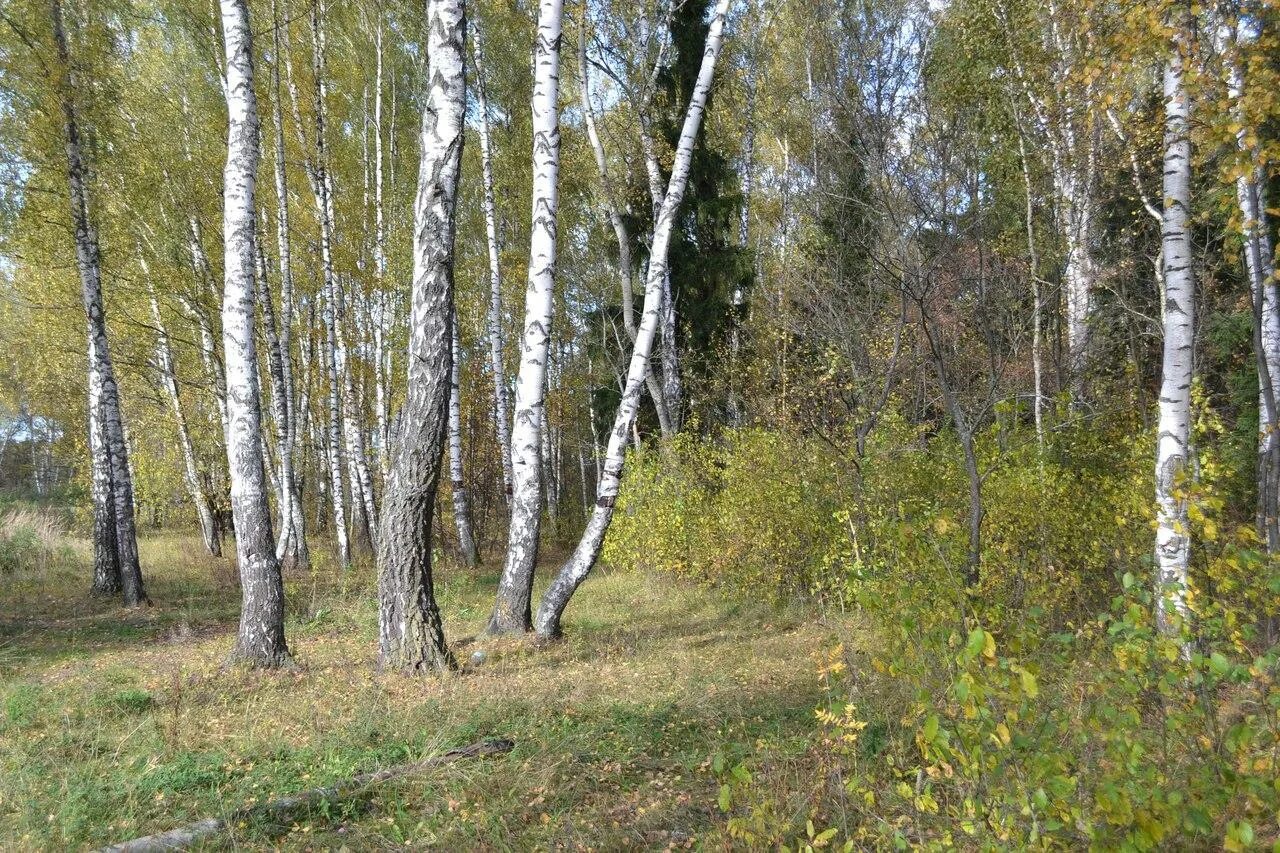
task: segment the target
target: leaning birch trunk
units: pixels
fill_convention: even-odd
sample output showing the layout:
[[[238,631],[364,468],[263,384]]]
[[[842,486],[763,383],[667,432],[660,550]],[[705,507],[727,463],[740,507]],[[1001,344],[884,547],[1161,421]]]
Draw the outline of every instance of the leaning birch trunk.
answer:
[[[237,556],[242,590],[242,608],[236,644],[231,658],[255,667],[276,667],[290,663],[284,633],[284,589],[272,531],[261,442],[262,429],[254,333],[255,223],[255,179],[259,159],[257,106],[254,92],[251,36],[246,0],[220,0],[227,68],[228,150],[224,178],[224,246],[223,345],[228,387],[228,418],[227,449]]]
[[[663,369],[660,383],[651,384],[651,393],[655,387],[660,388],[660,393],[654,396],[662,436],[667,439],[680,429],[679,415],[683,397],[683,390],[679,369],[679,361],[675,338],[676,315],[671,293],[669,264],[665,270],[662,301],[659,311],[659,341],[660,359]],[[661,170],[653,137],[643,116],[640,137],[649,183],[653,215],[656,223],[665,199],[665,190],[661,178]]]
[[[1163,166],[1163,247],[1166,305],[1155,475],[1157,515],[1155,554],[1157,571],[1156,586],[1158,623],[1163,633],[1177,635],[1182,620],[1188,615],[1187,592],[1190,539],[1186,491],[1189,477],[1191,396],[1195,310],[1191,234],[1188,222],[1191,196],[1191,143],[1188,135],[1189,105],[1182,74],[1186,36],[1184,20],[1178,20],[1169,58],[1163,72],[1165,119]]]
[[[487,321],[490,355],[490,365],[494,386],[494,414],[501,461],[505,500],[509,503],[513,492],[513,483],[507,382],[503,352],[503,333],[501,303],[501,275],[492,156],[482,38],[478,27],[473,30],[473,45],[480,133],[484,209],[490,277],[490,296]]]
[[[555,281],[560,143],[558,92],[563,0],[540,0],[534,60],[534,87],[532,100],[533,158],[532,224],[521,363],[517,382],[511,443],[513,484],[507,554],[493,612],[487,630],[491,633],[523,633],[531,628],[531,601],[534,570],[538,555],[543,486],[541,474],[540,445]]]
[[[313,44],[313,67],[316,104],[316,160],[312,184],[320,227],[321,261],[323,276],[322,312],[326,338],[324,355],[328,384],[328,419],[326,430],[329,481],[334,531],[340,564],[345,568],[351,565],[351,548],[347,528],[345,497],[342,472],[343,460],[340,373],[338,369],[337,302],[337,285],[332,255],[332,205],[329,195],[326,138],[326,102],[327,90],[324,75],[324,40],[318,3],[313,3],[311,13]]]
[[[460,386],[460,343],[456,312],[452,319],[452,358],[449,411],[449,445],[452,498],[461,560],[467,567],[478,564],[478,554],[473,530],[470,500],[465,481],[462,456]]]
[[[177,428],[180,447],[184,465],[184,481],[196,512],[206,550],[211,556],[221,557],[221,538],[218,534],[212,506],[204,487],[182,402],[177,380],[171,342],[149,274],[146,261],[139,256],[147,282],[151,312],[156,331],[156,360],[160,373],[161,382],[167,395]]]
[[[60,75],[58,87],[62,110],[68,187],[83,304],[87,319],[91,433],[95,417],[101,434],[90,436],[90,446],[102,458],[94,458],[95,520],[101,515],[102,524],[95,523],[95,592],[111,592],[118,573],[119,588],[128,607],[147,603],[138,554],[132,485],[120,398],[110,353],[101,278],[101,258],[96,229],[90,218],[87,182],[88,171],[81,148],[79,125],[74,100],[75,86],[60,0],[51,0],[51,14]],[[106,524],[106,506],[110,507],[111,525]],[[102,473],[109,475],[103,491]],[[113,534],[113,542],[107,541],[107,533]],[[103,573],[100,579],[96,573],[100,567]],[[105,508],[98,512],[97,503]]]
[[[643,312],[630,362],[624,391],[610,435],[595,508],[579,543],[542,598],[535,625],[538,635],[546,640],[560,635],[562,615],[572,595],[586,578],[597,560],[611,520],[618,492],[628,434],[636,416],[654,337],[659,323],[670,238],[676,214],[684,194],[691,164],[692,150],[703,116],[723,38],[723,33],[730,0],[718,0],[708,36],[701,67],[684,122],[663,204],[655,225],[647,277]]]
[[[618,246],[618,267],[621,285],[621,302],[623,325],[630,342],[634,346],[636,335],[634,300],[634,264],[631,253],[631,237],[625,220],[622,216],[609,173],[607,159],[595,118],[595,108],[590,95],[589,63],[586,32],[589,16],[585,0],[580,10],[578,57],[580,93],[586,128],[601,182],[602,194]],[[671,430],[662,389],[651,369],[646,376],[646,383],[657,412],[660,428],[665,437]]]
[[[455,664],[447,647],[433,589],[431,543],[436,492],[441,471],[450,390],[454,247],[456,200],[464,134],[466,95],[464,71],[464,0],[428,0],[428,94],[422,117],[419,183],[415,204],[414,269],[406,397],[394,433],[394,456],[383,505],[378,554],[380,663],[384,668],[418,674],[449,669]]]

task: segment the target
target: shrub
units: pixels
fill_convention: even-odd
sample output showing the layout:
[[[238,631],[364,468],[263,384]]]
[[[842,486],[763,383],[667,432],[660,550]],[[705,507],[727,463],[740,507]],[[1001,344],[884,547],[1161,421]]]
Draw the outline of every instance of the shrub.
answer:
[[[1193,616],[1174,638],[1157,633],[1152,612],[1149,437],[1097,423],[1056,429],[1044,451],[1017,435],[982,435],[985,510],[981,582],[966,590],[959,567],[967,548],[954,441],[945,435],[914,442],[890,423],[885,443],[868,451],[859,488],[842,511],[848,522],[835,562],[847,568],[847,598],[869,616],[877,640],[860,648],[838,647],[820,656],[818,672],[828,690],[806,761],[811,766],[811,809],[798,817],[782,808],[750,756],[731,772],[717,771],[729,835],[751,846],[886,848],[1248,849],[1280,835],[1276,756],[1280,755],[1280,648],[1267,649],[1257,625],[1280,610],[1280,570],[1261,553],[1247,521],[1230,517],[1219,485],[1235,476],[1221,459],[1202,453],[1199,483],[1188,487],[1196,552],[1189,595]]]
[[[843,578],[827,557],[842,539],[838,512],[843,494],[838,457],[815,441],[761,430],[744,430],[725,434],[719,443],[702,442],[683,434],[660,448],[645,447],[631,452],[615,519],[605,546],[605,559],[615,565],[657,570],[711,584],[747,590],[778,599],[796,595],[842,593]]]

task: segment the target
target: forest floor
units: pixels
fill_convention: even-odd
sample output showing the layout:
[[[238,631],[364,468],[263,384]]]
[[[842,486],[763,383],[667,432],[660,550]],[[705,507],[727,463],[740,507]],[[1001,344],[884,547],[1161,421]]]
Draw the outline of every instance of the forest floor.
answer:
[[[87,597],[85,557],[27,576],[0,581],[0,848],[81,849],[149,834],[367,772],[418,760],[485,738],[505,736],[517,744],[509,755],[460,762],[371,788],[355,798],[329,802],[280,826],[259,817],[237,822],[208,849],[243,848],[643,849],[729,847],[714,769],[767,742],[773,785],[802,791],[821,693],[814,656],[859,634],[857,624],[749,601],[658,577],[601,570],[582,587],[565,618],[566,640],[543,649],[521,640],[472,640],[487,618],[498,569],[439,567],[437,586],[448,634],[466,668],[445,679],[411,679],[377,672],[375,586],[370,566],[341,573],[325,568],[288,576],[289,640],[300,669],[290,674],[224,669],[235,631],[239,599],[232,562],[206,558],[193,538],[150,537],[142,545],[152,607],[130,612]],[[808,806],[803,797],[783,798],[801,824]],[[477,648],[486,654],[482,664],[469,663]]]

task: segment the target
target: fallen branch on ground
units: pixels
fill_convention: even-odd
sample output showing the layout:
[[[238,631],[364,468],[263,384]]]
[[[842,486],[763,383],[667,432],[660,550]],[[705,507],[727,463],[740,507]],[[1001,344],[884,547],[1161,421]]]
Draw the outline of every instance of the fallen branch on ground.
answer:
[[[256,806],[242,807],[224,818],[207,818],[167,832],[143,837],[101,848],[97,853],[145,853],[184,849],[200,840],[222,832],[229,824],[249,817],[264,816],[280,819],[320,802],[351,796],[370,786],[452,763],[464,759],[504,754],[514,749],[514,742],[507,739],[489,739],[459,748],[414,764],[402,765],[358,776],[327,787],[314,789]]]

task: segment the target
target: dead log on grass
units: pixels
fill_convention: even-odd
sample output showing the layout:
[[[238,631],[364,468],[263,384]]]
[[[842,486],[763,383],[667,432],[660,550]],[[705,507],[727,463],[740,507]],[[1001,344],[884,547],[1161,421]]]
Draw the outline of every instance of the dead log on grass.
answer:
[[[276,819],[286,819],[295,813],[322,802],[352,796],[373,785],[405,777],[464,759],[498,755],[510,752],[514,747],[514,742],[507,739],[489,739],[459,748],[414,764],[402,765],[358,776],[327,787],[309,790],[260,805],[243,807],[222,818],[207,818],[167,832],[143,837],[101,848],[97,853],[154,853],[158,851],[180,850],[224,831],[228,825],[252,817],[268,817]]]

